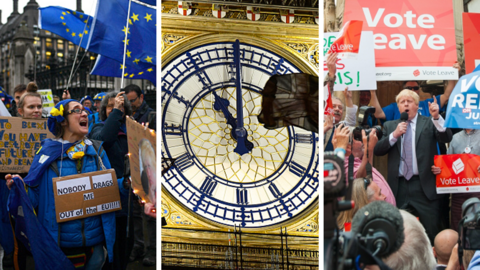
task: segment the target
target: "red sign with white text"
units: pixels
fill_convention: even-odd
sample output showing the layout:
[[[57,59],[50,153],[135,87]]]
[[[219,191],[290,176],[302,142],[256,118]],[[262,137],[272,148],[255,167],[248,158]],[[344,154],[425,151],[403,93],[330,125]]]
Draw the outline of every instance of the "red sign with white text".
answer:
[[[424,80],[439,79],[443,80],[458,79],[458,72],[452,67],[457,59],[453,10],[453,4],[451,0],[406,0],[388,1],[366,0],[350,0],[345,3],[344,21],[359,20],[364,21],[363,31],[374,31],[374,41],[377,81],[394,80]]]
[[[351,55],[352,54],[358,54],[360,46],[360,43],[363,21],[350,21],[346,22],[340,32],[339,31],[339,36],[334,42],[331,46],[327,54],[335,53],[339,53],[338,58]]]
[[[434,165],[441,168],[441,173],[436,176],[436,180],[437,194],[448,193],[457,193],[480,192],[480,175],[478,172],[478,168],[480,165],[480,156],[473,154],[455,154],[451,155],[436,155],[434,158]]]
[[[466,74],[472,73],[475,68],[480,62],[480,13],[462,13],[463,27],[464,46],[465,56],[465,64]]]

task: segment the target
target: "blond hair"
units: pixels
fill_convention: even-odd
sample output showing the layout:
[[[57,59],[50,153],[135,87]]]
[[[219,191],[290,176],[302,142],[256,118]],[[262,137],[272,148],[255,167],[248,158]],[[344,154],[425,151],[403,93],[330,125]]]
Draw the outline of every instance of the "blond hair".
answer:
[[[367,190],[365,190],[364,183],[364,178],[358,178],[353,181],[352,188],[352,199],[355,204],[353,209],[348,210],[340,212],[340,213],[337,219],[337,222],[339,229],[344,229],[344,223],[351,222],[356,212],[363,207],[369,203],[369,199],[374,195],[373,191],[367,187]]]
[[[403,89],[396,97],[396,102],[398,105],[399,99],[405,97],[410,97],[414,99],[416,105],[420,104],[419,103],[419,96],[415,92],[408,89]]]

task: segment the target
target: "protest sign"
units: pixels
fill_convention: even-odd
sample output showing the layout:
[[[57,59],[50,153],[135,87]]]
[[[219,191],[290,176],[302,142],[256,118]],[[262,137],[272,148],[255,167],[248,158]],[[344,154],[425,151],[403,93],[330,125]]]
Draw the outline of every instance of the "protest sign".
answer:
[[[46,119],[37,120],[29,119],[24,119],[16,117],[0,117],[0,172],[17,173],[28,172],[34,156],[36,152],[41,146],[41,141],[47,138],[53,138],[53,134],[48,129]]]
[[[473,72],[476,67],[480,64],[480,50],[477,49],[480,47],[480,13],[462,13],[463,27],[464,48],[465,54],[465,68],[467,74]]]
[[[373,46],[373,35],[371,31],[362,31],[359,48],[358,56],[356,59],[352,58],[342,58],[337,55],[337,77],[335,82],[334,91],[343,91],[348,86],[350,90],[373,90],[377,89],[376,85],[375,70],[375,58]],[[326,61],[326,53],[334,42],[339,33],[324,33],[324,43],[323,47],[324,53],[324,58]],[[328,69],[324,60],[324,77],[328,73]]]
[[[53,189],[56,213],[56,219],[58,223],[102,214],[122,209],[120,201],[119,189],[116,176],[114,169],[109,169],[101,171],[79,174],[63,177],[53,178]]]
[[[476,129],[480,129],[480,104],[479,100],[480,86],[480,71],[478,71],[465,75],[461,77],[453,90],[448,103],[445,123],[445,127],[453,128]]]
[[[409,0],[387,1],[365,0],[350,0],[345,3],[345,8],[343,21],[360,20],[364,22],[363,31],[373,31],[375,53],[376,73],[377,81],[402,80],[453,80],[458,78],[458,71],[454,70],[453,65],[457,59],[453,10],[452,0]]]
[[[156,157],[155,153],[156,145],[156,136],[155,131],[145,127],[129,117],[127,117],[126,125],[127,127],[128,143],[128,147],[130,155],[130,165],[132,184],[135,193],[142,198],[145,202],[149,202],[156,206]]]
[[[451,155],[436,155],[434,158],[434,165],[441,168],[441,173],[437,175],[436,180],[437,194],[447,193],[457,193],[480,192],[480,175],[477,170],[480,165],[480,156],[473,154],[455,154]]]
[[[338,58],[354,58],[358,57],[361,33],[363,22],[361,21],[349,21],[346,22],[328,51],[328,54],[334,53],[338,53]]]
[[[41,95],[43,107],[43,111],[46,112],[46,115],[49,115],[52,108],[55,106],[53,98],[52,91],[49,89],[46,89],[42,90],[38,90],[37,92]]]

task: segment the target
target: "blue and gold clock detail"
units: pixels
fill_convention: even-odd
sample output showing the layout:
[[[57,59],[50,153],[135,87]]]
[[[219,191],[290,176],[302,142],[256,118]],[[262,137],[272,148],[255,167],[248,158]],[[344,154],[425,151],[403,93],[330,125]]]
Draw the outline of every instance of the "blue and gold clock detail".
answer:
[[[180,204],[192,213],[221,226],[231,227],[235,225],[251,229],[265,228],[282,224],[301,215],[318,200],[318,169],[319,157],[318,134],[295,127],[287,127],[270,130],[258,122],[257,117],[261,110],[262,90],[266,82],[273,75],[305,72],[294,64],[268,49],[241,41],[207,43],[185,50],[162,67],[162,122],[164,129],[162,136],[162,158],[173,161],[173,165],[162,177],[162,188]]]

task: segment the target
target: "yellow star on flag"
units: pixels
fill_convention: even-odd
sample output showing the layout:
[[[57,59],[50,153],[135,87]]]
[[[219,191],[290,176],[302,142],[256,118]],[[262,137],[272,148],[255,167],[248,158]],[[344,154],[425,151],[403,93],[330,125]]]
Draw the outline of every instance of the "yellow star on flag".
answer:
[[[128,75],[128,73],[126,73],[125,72],[124,77],[127,77]]]
[[[67,11],[67,13],[71,14],[70,11]]]
[[[61,23],[65,26],[67,24],[64,22]]]
[[[71,31],[67,28],[66,31],[67,32]]]
[[[141,75],[145,72],[139,72],[138,75]]]
[[[71,35],[74,36],[77,34],[74,32],[73,31]]]
[[[129,44],[129,39],[127,39],[126,41],[127,47]],[[125,40],[122,40],[123,43],[125,43]]]
[[[133,24],[130,18],[129,20],[129,24]]]
[[[122,64],[120,64],[120,69],[125,69],[125,66]]]
[[[132,62],[135,62],[137,65],[138,63],[140,60],[141,59],[136,59]]]
[[[80,37],[82,37],[84,35],[81,33],[77,35]]]
[[[133,19],[133,22],[140,20],[138,18],[138,14],[132,13],[134,14],[130,17]]]
[[[66,15],[66,13],[64,12],[61,13],[64,15]]]
[[[85,30],[84,33],[87,34],[88,34],[88,30]]]
[[[149,72],[153,71],[153,68],[150,68],[146,70]]]
[[[151,16],[153,15],[151,14],[146,13],[146,16],[144,17],[147,21],[148,23],[150,19],[151,20],[152,20]]]
[[[129,78],[130,77],[131,79],[134,75],[135,74],[130,74]]]
[[[83,15],[78,16],[81,18],[83,18]]]
[[[131,56],[131,51],[128,51],[127,49],[126,54],[129,59]]]
[[[145,59],[147,62],[152,63],[152,57],[147,56]],[[127,45],[128,45],[128,44],[127,43]]]
[[[88,22],[88,18],[83,22],[86,23]]]
[[[63,20],[64,20],[64,17],[63,16],[59,17]]]
[[[129,27],[128,29],[125,25],[122,31],[123,32],[125,33],[126,31],[129,35],[130,34]]]

